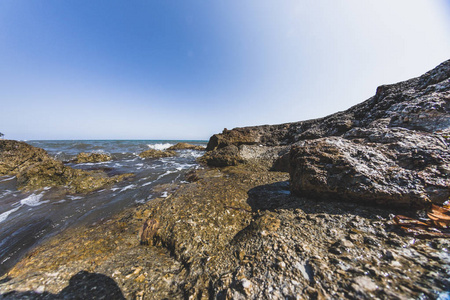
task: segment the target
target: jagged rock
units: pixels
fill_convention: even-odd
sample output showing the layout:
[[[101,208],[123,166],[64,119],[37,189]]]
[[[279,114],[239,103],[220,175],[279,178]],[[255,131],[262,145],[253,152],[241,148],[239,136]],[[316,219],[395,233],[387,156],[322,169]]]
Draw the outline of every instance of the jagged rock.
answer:
[[[450,59],[420,77],[395,84],[378,87],[375,96],[345,111],[336,113],[323,118],[279,125],[268,125],[224,130],[222,134],[213,135],[208,143],[205,161],[212,166],[224,166],[250,162],[254,162],[282,171],[290,170],[292,192],[300,196],[304,195],[317,198],[329,198],[390,205],[417,205],[422,206],[429,202],[441,203],[450,197],[450,157]],[[232,154],[240,159],[223,159],[224,153],[229,151],[234,146]]]
[[[93,163],[110,161],[111,160],[111,156],[107,154],[103,153],[87,153],[83,152],[78,154],[76,159],[75,162],[78,163]]]
[[[223,148],[218,149],[207,153],[199,159],[200,162],[204,162],[210,166],[221,167],[230,166],[234,166],[239,164],[243,162],[242,158],[239,154],[239,148],[234,145],[230,145]]]
[[[142,158],[160,158],[176,156],[177,155],[175,151],[166,151],[151,149],[144,151],[138,155]]]
[[[118,182],[131,175],[125,174],[109,177],[103,172],[99,171],[87,171],[76,169],[66,166],[61,162],[53,159],[47,154],[45,150],[29,145],[25,143],[11,140],[0,140],[0,175],[13,175],[17,177],[17,184],[19,189],[30,190],[35,190],[47,187],[65,187],[69,192],[84,193],[89,192],[100,188],[106,185]]]
[[[168,148],[167,150],[197,150],[204,151],[205,149],[205,147],[197,145],[193,145],[188,143],[182,142],[180,142]]]
[[[339,136],[320,138],[298,142],[291,150],[290,161],[291,189],[294,193],[311,197],[332,198],[388,205],[404,205],[424,206],[431,201],[440,204],[449,199],[450,193],[450,145],[448,137],[450,132],[450,60],[420,77],[396,84],[379,87],[375,96],[341,114],[347,116],[351,115],[355,117],[353,127]]]

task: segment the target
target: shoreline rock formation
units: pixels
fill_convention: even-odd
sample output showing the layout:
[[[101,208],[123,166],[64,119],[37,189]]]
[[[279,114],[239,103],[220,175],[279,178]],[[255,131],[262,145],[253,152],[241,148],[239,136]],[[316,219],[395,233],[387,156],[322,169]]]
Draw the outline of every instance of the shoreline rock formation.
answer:
[[[345,111],[320,119],[280,125],[237,128],[212,136],[202,161],[219,168],[208,168],[188,174],[189,183],[180,185],[174,193],[165,198],[159,198],[125,211],[109,220],[93,225],[70,229],[41,245],[15,266],[0,282],[0,290],[5,300],[37,295],[37,291],[46,295],[64,295],[64,288],[81,275],[92,279],[84,286],[112,286],[129,299],[419,299],[435,299],[449,292],[450,284],[448,276],[450,270],[449,239],[426,240],[405,235],[393,221],[393,216],[399,213],[416,218],[423,216],[420,211],[409,209],[413,205],[424,206],[431,202],[439,203],[448,196],[448,175],[450,60],[422,76],[397,84],[380,87],[374,97]],[[74,297],[90,297],[85,289],[72,290]]]
[[[72,168],[50,157],[45,150],[26,144],[27,143],[11,140],[0,140],[0,176],[8,175],[17,177],[17,185],[19,189],[28,190],[38,190],[47,187],[61,187],[72,193],[87,193],[99,189],[103,186],[119,182],[132,175],[130,174],[125,174],[108,177],[103,171],[86,171]]]
[[[406,206],[423,207],[433,203],[441,204],[450,198],[450,59],[421,76],[403,82],[378,87],[375,96],[345,111],[336,113],[323,118],[294,123],[237,128],[213,135],[209,141],[203,161],[211,166],[230,166],[248,162],[258,162],[277,170],[290,171],[292,192],[300,196],[346,200],[391,206]]]

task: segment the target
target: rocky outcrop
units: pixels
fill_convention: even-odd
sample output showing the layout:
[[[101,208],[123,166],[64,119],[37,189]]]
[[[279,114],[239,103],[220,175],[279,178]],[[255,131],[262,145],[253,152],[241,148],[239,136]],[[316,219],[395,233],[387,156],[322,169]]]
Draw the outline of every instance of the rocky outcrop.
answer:
[[[350,109],[341,115],[346,120],[352,120],[352,125],[340,135],[332,137],[328,136],[297,142],[291,149],[290,168],[292,191],[299,195],[307,195],[313,197],[326,197],[388,205],[404,205],[425,206],[430,202],[441,204],[450,198],[450,61],[448,61],[420,77],[396,84],[379,87],[375,96],[365,102]]]
[[[78,154],[76,160],[75,158],[75,163],[94,163],[110,161],[112,159],[110,155],[105,153],[87,153],[83,152]]]
[[[195,145],[183,142],[180,142],[168,148],[167,150],[195,150],[204,151],[205,149],[205,147],[199,145]]]
[[[340,202],[320,201],[293,196],[289,192],[288,174],[284,172],[270,172],[257,166],[240,165],[235,167],[196,170],[196,182],[183,185],[174,193],[165,198],[157,198],[140,206],[131,208],[110,219],[95,224],[70,229],[42,244],[9,271],[7,277],[0,278],[0,290],[4,299],[17,299],[25,296],[60,295],[78,274],[84,270],[97,275],[79,283],[65,298],[90,298],[102,291],[106,281],[114,280],[112,285],[120,289],[126,299],[386,299],[434,299],[448,291],[449,280],[447,275],[450,259],[445,251],[450,245],[450,239],[422,240],[402,235],[392,224],[390,215],[396,210]]]
[[[106,185],[118,182],[131,175],[125,174],[109,177],[103,171],[87,171],[76,169],[66,166],[61,162],[53,159],[47,154],[45,150],[29,145],[25,143],[11,140],[0,140],[0,175],[12,175],[17,177],[17,184],[19,189],[30,190],[35,190],[47,187],[62,187],[66,189],[70,192],[81,193],[89,192],[100,188]]]
[[[160,158],[176,156],[178,154],[174,151],[166,151],[151,149],[144,151],[138,155],[142,158]]]
[[[345,111],[318,119],[272,126],[268,125],[224,130],[222,134],[215,134],[209,141],[204,161],[211,166],[235,165],[241,163],[255,162],[280,170],[289,171],[291,176],[291,186],[293,193],[302,196],[347,200],[387,205],[412,205],[423,206],[430,202],[441,203],[450,198],[450,67],[450,61],[446,61],[434,69],[419,77],[395,84],[378,87],[375,96]]]

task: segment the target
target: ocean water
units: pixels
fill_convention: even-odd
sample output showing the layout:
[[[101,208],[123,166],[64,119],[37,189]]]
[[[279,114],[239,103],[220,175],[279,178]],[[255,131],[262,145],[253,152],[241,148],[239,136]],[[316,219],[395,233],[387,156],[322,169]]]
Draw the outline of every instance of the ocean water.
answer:
[[[31,145],[45,149],[53,158],[66,162],[70,167],[88,170],[101,169],[109,175],[128,173],[136,174],[130,179],[113,186],[84,195],[80,194],[62,194],[59,189],[46,188],[40,191],[26,193],[16,190],[16,178],[9,176],[0,177],[0,276],[10,268],[24,255],[41,241],[71,226],[75,226],[79,224],[94,223],[109,217],[125,208],[152,200],[157,197],[167,197],[168,191],[159,185],[173,183],[182,183],[184,174],[189,171],[200,167],[195,160],[204,152],[193,150],[183,150],[177,151],[179,156],[159,159],[141,159],[138,154],[151,148],[163,150],[181,141],[125,140],[84,141],[26,141]],[[112,160],[107,162],[75,164],[70,162],[80,152],[95,152],[111,154]],[[193,144],[206,146],[206,141],[182,141]]]

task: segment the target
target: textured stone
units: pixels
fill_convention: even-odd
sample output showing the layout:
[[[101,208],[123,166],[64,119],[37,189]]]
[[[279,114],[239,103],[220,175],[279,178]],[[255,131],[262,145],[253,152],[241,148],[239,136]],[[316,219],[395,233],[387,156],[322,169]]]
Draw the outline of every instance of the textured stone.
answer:
[[[142,158],[160,158],[176,156],[177,155],[175,151],[166,151],[151,149],[144,151],[138,155]]]
[[[47,187],[62,187],[71,192],[84,193],[98,189],[106,185],[118,182],[131,175],[125,174],[109,177],[103,171],[86,171],[65,166],[62,162],[53,159],[47,154],[45,150],[29,145],[23,142],[8,140],[0,140],[0,175],[16,175],[18,188],[26,190],[35,190]]]
[[[205,149],[205,147],[197,145],[195,145],[183,142],[180,142],[168,148],[167,150],[195,150],[204,151]]]
[[[107,154],[103,153],[87,153],[83,152],[78,154],[76,159],[75,162],[78,163],[93,163],[110,161],[111,160],[111,156]]]

